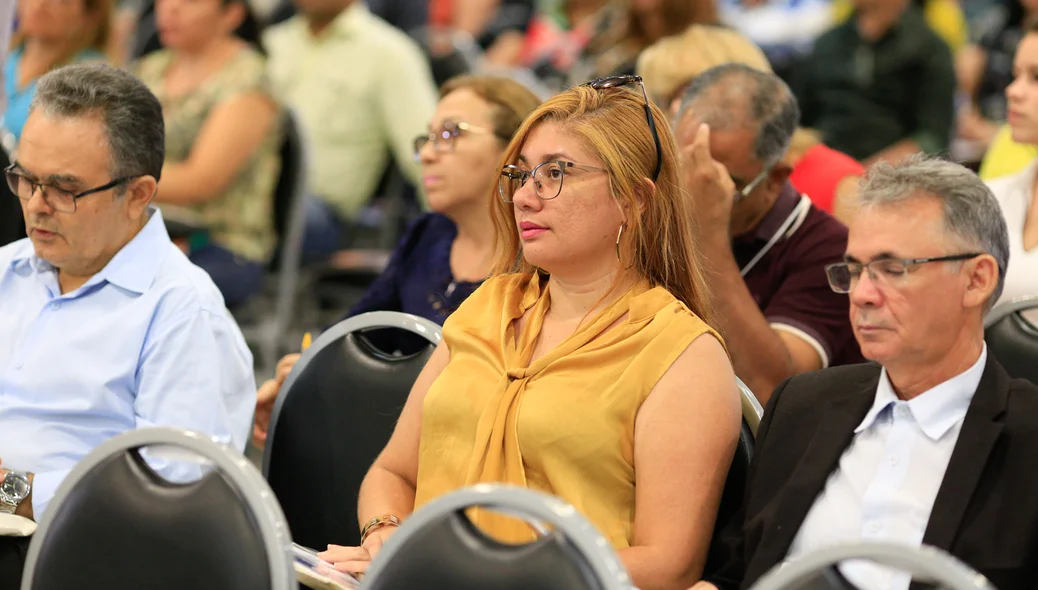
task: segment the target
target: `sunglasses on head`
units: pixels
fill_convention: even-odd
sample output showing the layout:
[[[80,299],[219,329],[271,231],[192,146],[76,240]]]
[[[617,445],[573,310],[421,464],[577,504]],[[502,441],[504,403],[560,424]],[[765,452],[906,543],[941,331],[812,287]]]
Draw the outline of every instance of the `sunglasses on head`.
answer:
[[[601,78],[583,84],[596,90],[604,90],[612,88],[622,87],[636,84],[640,87],[644,100],[644,109],[649,128],[654,140],[657,156],[656,165],[652,177],[653,182],[657,181],[662,165],[662,147],[652,113],[649,100],[641,76],[633,75],[620,75]]]

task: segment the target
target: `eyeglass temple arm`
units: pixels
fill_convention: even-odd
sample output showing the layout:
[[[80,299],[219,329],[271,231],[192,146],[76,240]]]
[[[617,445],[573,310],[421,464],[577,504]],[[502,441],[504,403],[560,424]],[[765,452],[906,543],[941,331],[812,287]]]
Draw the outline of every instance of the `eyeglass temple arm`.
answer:
[[[653,136],[657,155],[657,160],[652,179],[654,183],[657,181],[662,165],[662,147],[652,113],[651,108],[648,103],[645,103],[644,109],[649,127]]]

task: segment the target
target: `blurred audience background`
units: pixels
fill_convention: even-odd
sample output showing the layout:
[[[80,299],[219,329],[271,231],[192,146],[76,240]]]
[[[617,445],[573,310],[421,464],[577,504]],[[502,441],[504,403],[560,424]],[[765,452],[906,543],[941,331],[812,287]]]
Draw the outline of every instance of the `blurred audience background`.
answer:
[[[492,198],[494,162],[518,121],[502,124],[501,113],[529,110],[494,97],[529,92],[524,104],[601,76],[639,74],[650,98],[674,116],[683,92],[704,70],[733,62],[780,76],[792,89],[802,117],[781,161],[795,190],[843,223],[851,222],[858,181],[869,164],[922,152],[967,164],[1001,193],[1019,193],[1015,208],[1003,203],[1010,226],[1022,224],[1019,263],[1034,251],[1034,165],[1038,141],[1024,129],[1032,120],[1027,93],[1038,78],[1018,53],[1033,26],[1038,0],[367,0],[18,0],[4,70],[3,147],[12,158],[37,77],[55,67],[78,60],[107,60],[137,73],[163,102],[167,127],[167,159],[157,199],[181,248],[214,278],[230,308],[246,322],[273,312],[272,279],[280,273],[294,197],[280,188],[299,171],[305,178],[302,243],[295,308],[281,336],[279,353],[289,353],[302,332],[324,328],[353,310],[403,307],[401,295],[426,294],[433,282],[449,277],[442,288],[477,285],[486,265],[465,244],[485,229],[481,214],[446,202],[444,185],[464,204]],[[424,260],[450,255],[449,264],[414,283],[399,277],[403,250],[419,252]],[[288,122],[300,131],[306,155],[302,170],[281,161]],[[21,237],[20,211],[11,198],[3,202],[0,244]],[[437,87],[442,109],[463,97],[473,104],[447,115],[437,113]],[[432,227],[443,244],[428,248],[415,236]],[[388,285],[394,275],[389,299],[371,297]],[[444,85],[459,75],[484,76]],[[1038,293],[1033,283],[1018,293]],[[441,302],[440,316],[454,306]]]

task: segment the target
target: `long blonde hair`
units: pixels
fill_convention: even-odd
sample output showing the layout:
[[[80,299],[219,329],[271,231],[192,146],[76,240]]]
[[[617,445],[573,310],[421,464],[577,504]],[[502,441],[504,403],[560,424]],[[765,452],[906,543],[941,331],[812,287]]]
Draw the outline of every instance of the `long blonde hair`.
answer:
[[[525,120],[506,149],[501,166],[516,164],[521,150],[531,131],[538,125],[548,122],[559,124],[564,131],[580,139],[583,145],[602,161],[609,172],[611,194],[628,216],[619,249],[622,263],[655,286],[664,287],[704,321],[711,320],[706,287],[695,241],[691,201],[682,191],[678,167],[678,150],[665,116],[654,104],[651,109],[662,147],[662,166],[653,191],[649,180],[656,166],[657,152],[646,118],[642,94],[625,87],[598,91],[582,85],[566,91],[546,101]],[[495,260],[491,275],[520,273],[532,276],[538,270],[523,258],[512,205],[495,196],[492,211],[495,233]]]

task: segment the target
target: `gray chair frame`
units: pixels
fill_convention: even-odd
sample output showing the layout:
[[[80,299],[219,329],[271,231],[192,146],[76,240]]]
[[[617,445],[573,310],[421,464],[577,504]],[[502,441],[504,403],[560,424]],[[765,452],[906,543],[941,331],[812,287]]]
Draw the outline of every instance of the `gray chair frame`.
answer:
[[[1038,296],[1025,296],[998,304],[987,313],[984,319],[984,328],[987,329],[1000,321],[1010,314],[1034,308],[1038,308]]]
[[[55,510],[87,474],[100,464],[115,455],[146,447],[165,446],[187,450],[209,462],[232,482],[245,501],[261,532],[270,567],[271,590],[294,590],[298,588],[294,571],[291,536],[281,509],[268,485],[252,464],[229,447],[215,442],[206,435],[191,431],[162,427],[136,430],[111,438],[97,447],[75,466],[58,488],[50,504],[51,511]],[[51,520],[45,517],[31,540],[26,560],[21,590],[31,590],[40,551],[50,529]]]
[[[400,312],[386,311],[376,311],[362,314],[343,320],[321,334],[306,351],[304,351],[281,387],[281,393],[275,402],[268,427],[268,438],[264,449],[262,465],[262,473],[265,478],[269,475],[271,451],[274,444],[277,421],[287,398],[292,393],[294,383],[314,358],[325,348],[337,342],[350,333],[374,329],[389,328],[403,329],[426,338],[435,347],[442,341],[442,327],[427,319]]]
[[[279,269],[275,276],[274,310],[272,314],[254,324],[240,326],[246,341],[257,345],[262,368],[273,370],[279,357],[279,348],[295,312],[297,291],[299,287],[302,262],[302,252],[306,229],[306,207],[308,179],[308,171],[310,163],[310,144],[299,118],[292,109],[284,107],[284,121],[291,121],[299,139],[300,162],[292,192],[292,199],[284,234],[280,239]]]
[[[631,590],[633,586],[630,577],[616,552],[602,534],[570,505],[557,498],[544,493],[518,487],[494,484],[481,484],[445,495],[431,502],[410,516],[379,553],[365,576],[366,585],[377,579],[381,572],[392,567],[392,562],[407,538],[427,525],[447,514],[456,513],[471,507],[487,508],[528,521],[537,530],[549,530],[544,524],[561,533],[577,549],[606,590]]]
[[[981,574],[942,550],[929,546],[915,547],[890,543],[862,542],[833,547],[805,555],[775,567],[753,585],[750,590],[803,590],[805,584],[827,569],[845,561],[863,559],[910,573],[922,580],[934,582],[950,590],[995,590],[994,586]]]
[[[754,394],[744,382],[740,378],[736,377],[737,385],[740,392],[743,417],[756,439],[758,429],[764,412],[762,406]]]

